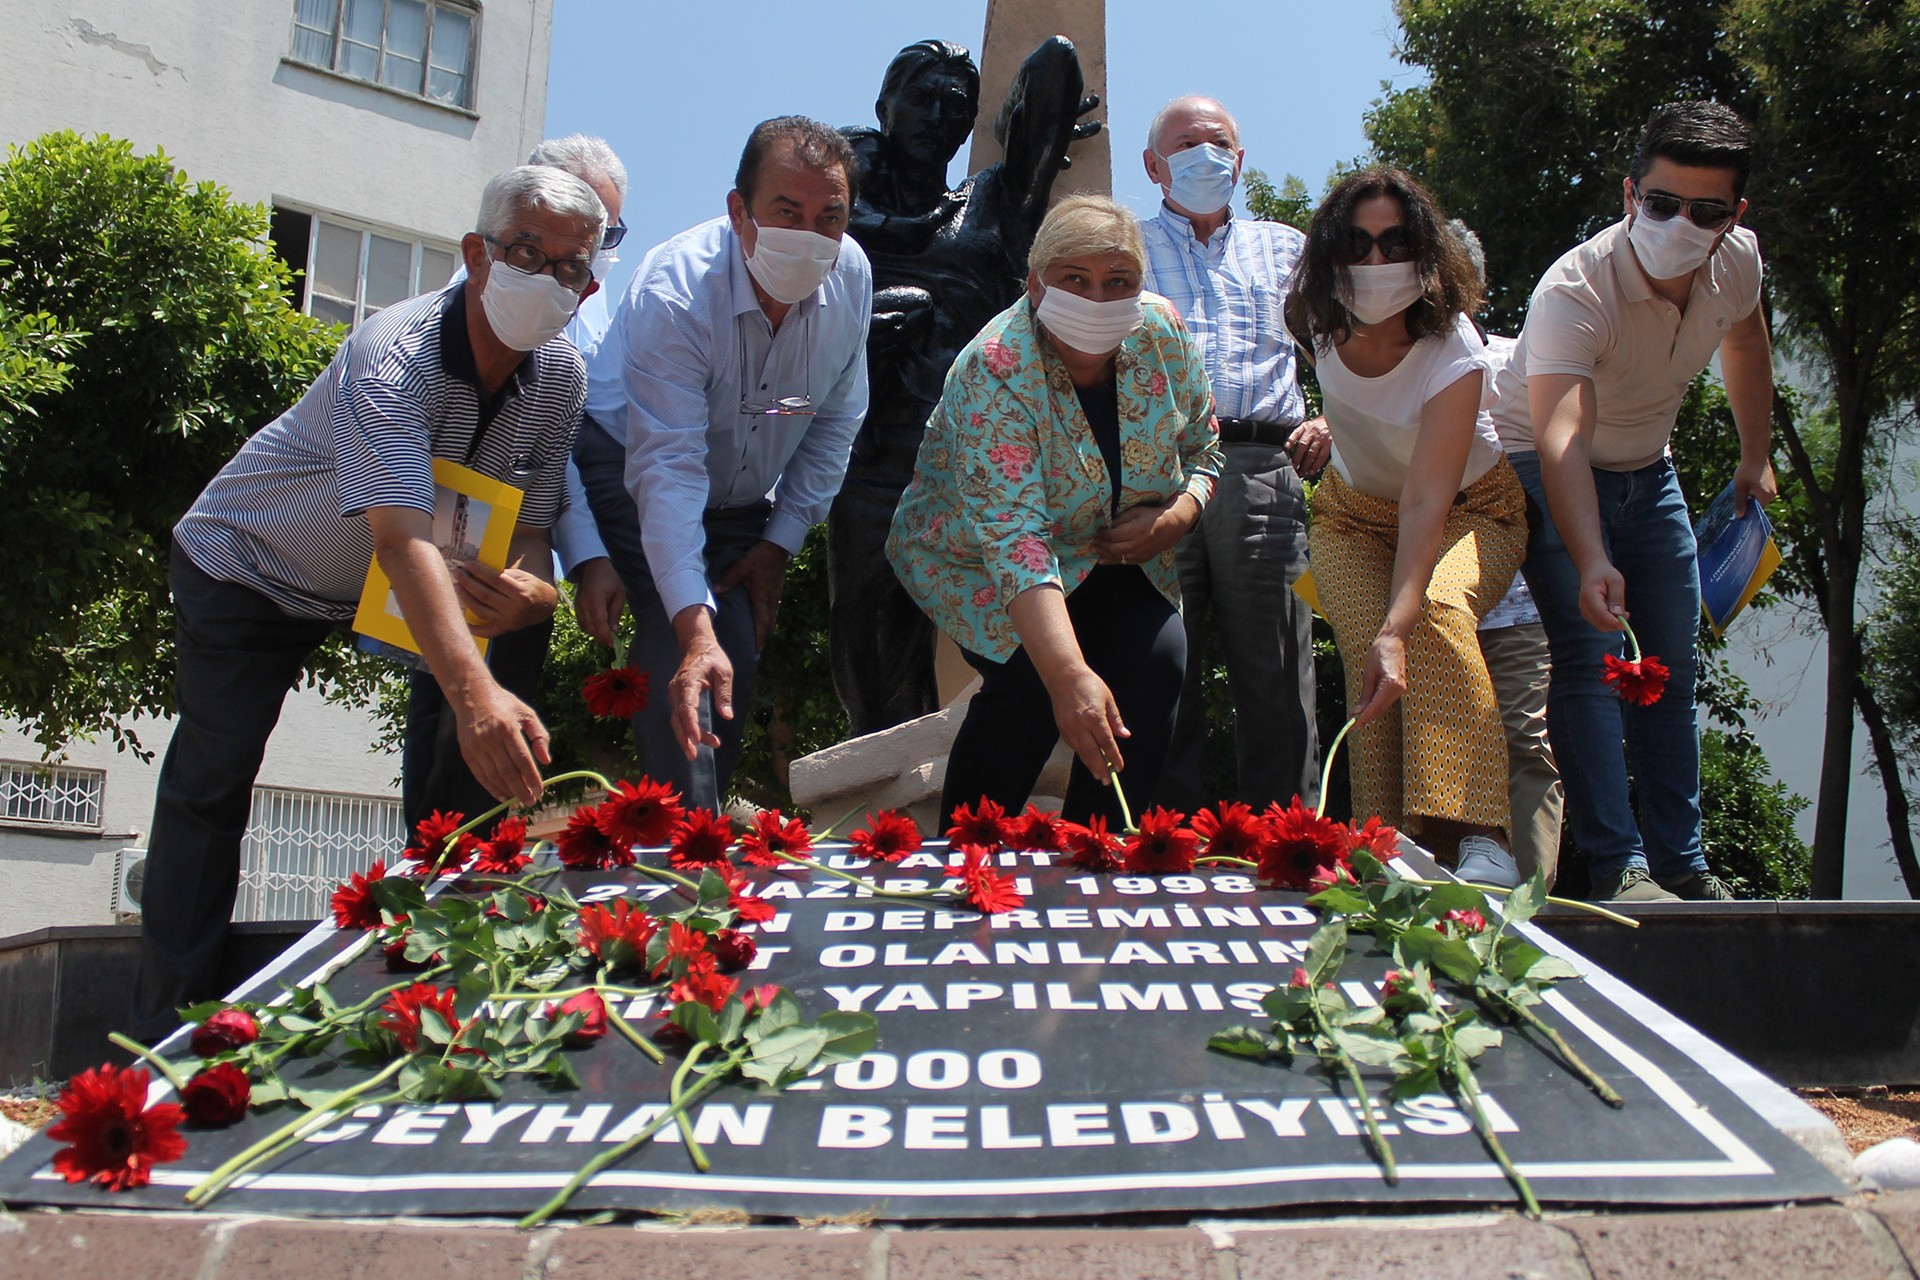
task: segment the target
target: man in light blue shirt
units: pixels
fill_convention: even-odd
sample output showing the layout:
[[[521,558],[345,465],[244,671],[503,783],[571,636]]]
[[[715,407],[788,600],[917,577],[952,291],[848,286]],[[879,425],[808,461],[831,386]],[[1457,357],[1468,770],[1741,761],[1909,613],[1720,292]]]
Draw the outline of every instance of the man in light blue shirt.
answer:
[[[613,315],[611,327],[590,362],[586,415],[575,456],[602,541],[625,587],[637,631],[630,662],[648,674],[653,696],[634,722],[636,752],[646,776],[678,786],[690,805],[718,810],[730,783],[758,659],[775,622],[787,562],[826,513],[844,478],[850,447],[867,407],[866,341],[872,302],[871,271],[857,243],[842,239],[854,197],[855,159],[838,131],[802,117],[782,117],[759,124],[748,140],[724,216],[690,229],[650,251]]]
[[[1291,275],[1304,245],[1303,234],[1283,224],[1231,216],[1230,201],[1244,157],[1235,120],[1217,101],[1198,96],[1174,99],[1155,116],[1143,157],[1149,175],[1166,192],[1161,212],[1143,223],[1147,288],[1168,297],[1181,312],[1203,354],[1215,401],[1226,465],[1202,522],[1176,547],[1189,649],[1187,680],[1158,800],[1188,813],[1213,798],[1202,790],[1207,722],[1201,683],[1209,622],[1218,626],[1232,694],[1238,774],[1236,798],[1258,808],[1299,795],[1311,804],[1317,797],[1315,703],[1310,610],[1289,588],[1306,567],[1305,505],[1299,474],[1323,465],[1328,448],[1324,425],[1302,426],[1306,411],[1282,310]]]

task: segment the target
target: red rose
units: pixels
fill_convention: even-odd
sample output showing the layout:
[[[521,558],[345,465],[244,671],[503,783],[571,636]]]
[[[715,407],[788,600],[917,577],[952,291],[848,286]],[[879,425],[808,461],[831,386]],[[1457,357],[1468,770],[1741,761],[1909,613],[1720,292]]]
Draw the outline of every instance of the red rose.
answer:
[[[779,995],[781,988],[775,984],[764,984],[749,991],[740,997],[742,1002],[750,1012],[762,1011],[769,1007],[775,998]]]
[[[722,928],[712,935],[709,945],[722,970],[733,971],[744,969],[751,964],[757,953],[757,945],[752,937],[736,930]]]
[[[1396,969],[1388,971],[1383,981],[1382,994],[1386,999],[1397,999],[1410,993],[1412,986],[1411,975]]]
[[[235,1123],[244,1117],[250,1103],[250,1082],[246,1073],[232,1063],[221,1063],[200,1071],[187,1081],[181,1092],[182,1105],[188,1120],[197,1125],[224,1127]]]
[[[620,667],[601,672],[588,678],[583,684],[582,695],[591,715],[597,718],[630,719],[644,709],[648,702],[650,679],[648,674],[632,667]]]
[[[1467,908],[1448,911],[1442,917],[1443,921],[1456,936],[1473,936],[1485,932],[1488,923],[1477,909]]]
[[[1292,988],[1304,989],[1311,986],[1310,974],[1302,967],[1296,966],[1291,973],[1288,986]]]
[[[71,1183],[91,1180],[110,1190],[129,1190],[149,1184],[152,1166],[179,1160],[187,1151],[187,1141],[176,1132],[185,1112],[174,1102],[145,1106],[150,1080],[148,1072],[140,1068],[119,1068],[106,1064],[73,1077],[57,1102],[62,1118],[45,1131],[50,1140],[69,1144],[53,1157],[53,1169]]]
[[[608,1012],[603,998],[596,991],[583,991],[556,1005],[549,1005],[546,1015],[550,1021],[574,1013],[582,1014],[585,1020],[580,1027],[566,1035],[563,1042],[567,1047],[583,1047],[601,1039],[606,1035],[608,1026]]]
[[[190,1048],[194,1054],[208,1059],[255,1042],[259,1035],[259,1024],[253,1015],[242,1009],[228,1008],[214,1013],[195,1029],[190,1038]]]

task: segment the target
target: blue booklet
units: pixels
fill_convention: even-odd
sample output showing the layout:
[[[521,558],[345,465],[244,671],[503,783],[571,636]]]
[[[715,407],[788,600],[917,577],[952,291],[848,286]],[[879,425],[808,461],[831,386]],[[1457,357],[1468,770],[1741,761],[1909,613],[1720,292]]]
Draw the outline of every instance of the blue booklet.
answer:
[[[1745,518],[1736,518],[1734,487],[1731,481],[1710,505],[1695,528],[1703,612],[1715,637],[1723,635],[1729,624],[1758,593],[1781,562],[1770,522],[1761,505],[1749,497]]]

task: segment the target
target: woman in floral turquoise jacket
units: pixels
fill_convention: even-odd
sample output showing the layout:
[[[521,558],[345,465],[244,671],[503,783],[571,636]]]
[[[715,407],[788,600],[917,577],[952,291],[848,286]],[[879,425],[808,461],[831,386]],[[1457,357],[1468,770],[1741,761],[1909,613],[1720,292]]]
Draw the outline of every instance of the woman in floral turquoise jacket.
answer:
[[[1172,549],[1210,499],[1221,461],[1211,394],[1200,353],[1167,300],[1142,292],[1144,250],[1134,216],[1107,198],[1080,195],[1053,208],[1034,238],[1025,296],[991,321],[956,360],[920,447],[916,475],[897,508],[886,552],[910,594],[957,643],[983,680],[952,747],[942,811],[990,798],[1012,812],[1023,806],[1057,738],[1064,737],[1077,756],[1063,811],[1070,820],[1121,813],[1106,779],[1115,772],[1132,798],[1153,794],[1174,721],[1186,657]]]

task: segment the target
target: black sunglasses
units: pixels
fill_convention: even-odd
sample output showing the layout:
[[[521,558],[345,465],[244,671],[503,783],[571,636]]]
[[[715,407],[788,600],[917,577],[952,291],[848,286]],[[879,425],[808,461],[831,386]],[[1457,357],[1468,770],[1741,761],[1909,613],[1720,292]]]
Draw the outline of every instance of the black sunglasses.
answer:
[[[620,244],[628,230],[622,219],[613,223],[605,228],[600,249],[605,250],[612,250]]]
[[[1718,230],[1734,217],[1734,209],[1722,201],[1707,199],[1687,199],[1659,190],[1641,192],[1636,185],[1635,192],[1643,212],[1652,222],[1667,222],[1684,211],[1688,218],[1703,229]]]
[[[1349,265],[1362,262],[1370,256],[1376,244],[1387,263],[1398,263],[1413,260],[1418,251],[1412,235],[1405,226],[1398,225],[1386,228],[1377,237],[1359,226],[1350,224],[1346,229],[1344,242],[1341,247],[1342,262]]]

